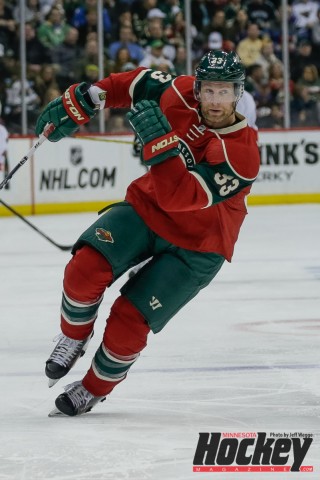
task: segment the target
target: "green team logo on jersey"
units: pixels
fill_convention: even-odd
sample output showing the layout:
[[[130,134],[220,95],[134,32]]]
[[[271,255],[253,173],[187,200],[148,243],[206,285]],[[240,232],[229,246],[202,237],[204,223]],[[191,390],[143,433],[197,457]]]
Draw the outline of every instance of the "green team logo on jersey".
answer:
[[[99,241],[105,242],[114,243],[114,240],[111,234],[111,232],[106,230],[102,228],[96,228],[95,233]]]

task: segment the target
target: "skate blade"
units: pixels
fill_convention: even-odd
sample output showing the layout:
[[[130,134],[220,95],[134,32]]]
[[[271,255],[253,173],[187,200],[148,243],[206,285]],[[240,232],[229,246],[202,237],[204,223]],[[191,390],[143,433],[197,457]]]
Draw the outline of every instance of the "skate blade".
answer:
[[[54,408],[48,415],[48,417],[64,416],[68,416],[64,414],[61,411],[56,408]]]
[[[48,382],[48,387],[50,388],[56,384],[60,379],[50,379],[49,377]]]

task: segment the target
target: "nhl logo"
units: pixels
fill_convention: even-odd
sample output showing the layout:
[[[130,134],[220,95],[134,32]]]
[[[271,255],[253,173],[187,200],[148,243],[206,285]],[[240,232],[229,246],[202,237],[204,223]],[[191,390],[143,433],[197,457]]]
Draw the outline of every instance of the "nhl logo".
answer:
[[[72,165],[79,165],[83,160],[83,154],[82,147],[80,146],[74,146],[76,147],[71,147],[70,154],[70,161]]]

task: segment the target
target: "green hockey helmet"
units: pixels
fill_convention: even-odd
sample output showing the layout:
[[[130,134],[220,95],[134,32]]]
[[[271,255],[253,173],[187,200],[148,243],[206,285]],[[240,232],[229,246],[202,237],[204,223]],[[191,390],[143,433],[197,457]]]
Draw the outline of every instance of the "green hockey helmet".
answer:
[[[194,94],[196,99],[200,102],[201,81],[224,82],[233,83],[235,91],[235,103],[239,101],[243,94],[244,89],[245,71],[244,67],[238,55],[234,52],[226,52],[222,50],[212,50],[203,56],[198,65],[195,71]]]

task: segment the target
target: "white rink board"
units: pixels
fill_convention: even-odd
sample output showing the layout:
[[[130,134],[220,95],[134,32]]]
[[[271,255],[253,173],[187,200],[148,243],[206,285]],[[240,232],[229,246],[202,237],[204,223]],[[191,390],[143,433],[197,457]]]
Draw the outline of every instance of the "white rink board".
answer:
[[[261,158],[261,168],[258,177],[253,186],[251,195],[281,194],[320,193],[320,157],[319,130],[308,131],[289,131],[285,132],[281,131],[263,132],[259,133],[259,139]]]
[[[77,138],[68,138],[56,143],[45,142],[30,161],[23,165],[10,182],[10,189],[3,192],[3,198],[9,203],[18,205],[41,204],[66,203],[117,200],[123,198],[127,187],[131,181],[145,173],[146,169],[139,164],[139,159],[133,157],[131,153],[131,146],[132,136],[126,137],[120,136],[113,140],[120,143],[112,143],[112,137],[106,138],[107,142],[98,136],[92,140]],[[8,153],[11,170],[33,145],[31,139],[10,139]]]
[[[133,136],[124,136],[81,138],[68,138],[56,143],[45,142],[30,161],[21,167],[12,180],[9,189],[2,192],[3,199],[12,205],[49,205],[61,203],[90,202],[94,201],[101,202],[120,200],[124,197],[127,187],[131,181],[145,173],[145,168],[141,166],[138,158],[133,157],[131,143]],[[319,130],[302,131],[277,131],[259,132],[259,138],[261,153],[261,169],[257,180],[253,186],[251,196],[286,194],[320,194],[320,163]],[[32,146],[32,139],[9,139],[9,169],[13,168]]]
[[[37,203],[61,201],[61,195],[63,191],[63,201],[67,202],[120,199],[124,196],[126,188],[131,181],[145,172],[144,168],[139,166],[139,160],[131,156],[131,145],[88,140],[77,138],[69,138],[57,144],[46,145],[47,160],[40,162],[36,156],[35,181],[35,198]]]

